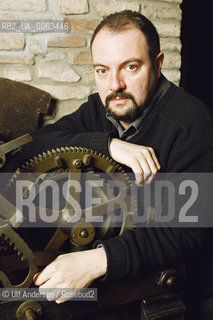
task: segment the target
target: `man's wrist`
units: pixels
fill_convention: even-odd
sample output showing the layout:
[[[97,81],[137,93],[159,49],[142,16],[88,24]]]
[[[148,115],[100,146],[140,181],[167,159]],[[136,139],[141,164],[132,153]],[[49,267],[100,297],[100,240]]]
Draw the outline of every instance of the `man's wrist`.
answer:
[[[113,138],[109,137],[108,142],[108,148],[110,156],[111,156],[111,142]]]
[[[95,255],[94,259],[95,263],[95,269],[97,270],[94,270],[96,274],[95,277],[98,278],[99,278],[105,275],[107,271],[107,258],[105,250],[103,246],[104,245],[100,245],[95,249],[94,250]]]

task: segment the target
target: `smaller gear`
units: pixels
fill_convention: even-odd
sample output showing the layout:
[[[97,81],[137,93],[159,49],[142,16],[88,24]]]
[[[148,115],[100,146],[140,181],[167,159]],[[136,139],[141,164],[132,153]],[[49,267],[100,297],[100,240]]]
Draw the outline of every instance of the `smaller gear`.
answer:
[[[5,224],[5,220],[0,219],[0,230],[1,248],[6,249],[10,247],[14,246],[14,250],[18,253],[16,254],[21,256],[21,260],[27,260],[29,268],[28,274],[22,283],[21,283],[17,285],[13,285],[10,281],[7,276],[4,272],[0,271],[0,280],[2,283],[4,287],[11,288],[25,288],[30,286],[32,282],[34,274],[38,271],[38,270],[34,262],[34,258],[33,254],[31,250],[22,238],[6,223]]]

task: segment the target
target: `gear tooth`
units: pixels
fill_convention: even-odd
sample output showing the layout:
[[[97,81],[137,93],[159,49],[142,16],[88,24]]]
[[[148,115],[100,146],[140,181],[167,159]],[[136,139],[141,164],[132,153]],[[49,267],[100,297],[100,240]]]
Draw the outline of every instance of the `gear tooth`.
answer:
[[[47,159],[47,153],[45,152],[44,151],[42,155],[43,157],[43,158]]]
[[[128,181],[127,181],[129,185],[129,188],[132,188],[132,184],[130,180]]]
[[[13,176],[13,179],[16,179],[18,175],[16,171]]]
[[[56,154],[56,150],[54,148],[53,150],[52,148],[51,153],[55,155]]]
[[[27,171],[28,167],[32,167],[36,162],[37,164],[37,161],[31,159],[29,163],[26,168]]]
[[[60,153],[61,151],[61,149],[60,148],[56,148],[56,152]]]
[[[40,154],[38,154],[38,158],[41,162],[43,160],[43,156]]]
[[[4,237],[6,242],[9,238],[4,232]]]
[[[107,169],[106,170],[107,173],[114,173],[115,171],[115,167],[113,165],[109,165]]]
[[[102,154],[102,158],[105,159],[106,159],[106,155],[104,154]]]
[[[61,147],[61,150],[64,154],[65,152],[66,151],[64,147]]]
[[[18,175],[16,172],[13,176],[12,180],[15,181],[13,180],[17,179]]]
[[[131,181],[128,175],[124,172],[124,174],[123,174],[129,184],[131,185]]]
[[[114,169],[114,172],[117,173],[118,169],[118,167],[116,163],[114,162],[112,163],[110,163],[110,167],[111,165]]]
[[[65,147],[66,152],[70,150],[70,148],[69,147]]]
[[[47,150],[47,155],[50,156],[51,156],[51,151],[49,150]]]
[[[20,256],[23,254],[21,250],[18,249],[17,251],[17,255]]]

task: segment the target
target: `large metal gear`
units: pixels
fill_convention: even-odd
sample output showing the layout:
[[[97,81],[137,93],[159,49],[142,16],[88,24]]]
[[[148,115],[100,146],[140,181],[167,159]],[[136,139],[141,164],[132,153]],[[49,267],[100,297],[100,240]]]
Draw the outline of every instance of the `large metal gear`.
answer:
[[[119,210],[118,204],[120,198],[124,199],[126,204],[126,213],[121,226],[120,235],[128,228],[128,229],[132,227],[128,218],[136,209],[136,203],[127,192],[131,187],[131,182],[121,166],[112,159],[96,151],[89,149],[77,147],[68,147],[64,148],[60,148],[54,149],[36,157],[28,162],[16,171],[9,183],[6,189],[10,191],[12,187],[18,179],[21,179],[21,173],[24,173],[24,179],[28,179],[37,185],[46,179],[53,179],[61,174],[63,178],[64,173],[67,172],[69,178],[74,179],[80,183],[83,174],[87,180],[91,180],[94,174],[98,173],[106,184],[110,179],[116,183],[118,188],[118,193],[116,196],[110,195],[110,198],[107,198],[107,195],[103,196],[104,192],[102,187],[101,195],[102,201],[101,205],[97,205],[92,208],[94,215],[106,216],[109,203],[112,205],[115,204]],[[72,209],[67,201],[62,211],[60,216],[63,216],[66,221],[66,210],[72,211]],[[85,217],[90,208],[86,208],[81,212]],[[75,200],[80,201],[77,197]]]
[[[62,181],[67,181],[67,193],[70,189],[69,184],[73,179],[80,184],[82,184],[82,178],[92,186],[95,193],[95,198],[101,198],[100,203],[87,207],[83,205],[80,192],[71,195],[77,203],[81,203],[81,219],[73,224],[73,217],[76,211],[75,206],[71,205],[67,198],[62,203],[59,212],[58,218],[55,224],[57,227],[56,231],[45,245],[43,249],[60,249],[66,240],[70,238],[72,245],[71,250],[83,250],[89,248],[95,239],[113,236],[115,234],[120,235],[127,230],[134,230],[134,223],[131,217],[135,213],[136,207],[136,202],[131,196],[129,190],[131,190],[131,182],[121,166],[112,159],[96,151],[84,148],[76,147],[66,147],[48,151],[32,159],[16,171],[6,186],[4,196],[7,198],[16,192],[17,181],[27,180],[31,182],[28,187],[24,189],[23,197],[28,196],[32,187],[35,188],[37,196],[43,192],[41,186],[43,182],[52,181],[59,183]],[[22,226],[19,219],[15,219],[20,216],[20,211],[14,209],[15,205],[14,202],[7,214],[3,213],[3,218],[10,222],[15,229]],[[122,212],[122,221],[118,225],[114,220],[114,215],[108,213],[109,206],[117,212]],[[90,210],[92,215],[104,218],[103,223],[97,228],[95,223],[87,218]],[[18,249],[21,243],[18,239],[18,235],[12,241]],[[120,199],[125,205],[125,211],[120,205]],[[47,207],[48,212],[50,215],[54,209]],[[10,241],[10,234],[8,233],[6,237]],[[3,244],[7,247],[7,241]],[[25,251],[29,253],[27,246]],[[16,231],[11,229],[12,233]],[[40,208],[37,207],[38,213]],[[30,263],[33,261],[29,258]],[[114,185],[114,189],[110,186]]]

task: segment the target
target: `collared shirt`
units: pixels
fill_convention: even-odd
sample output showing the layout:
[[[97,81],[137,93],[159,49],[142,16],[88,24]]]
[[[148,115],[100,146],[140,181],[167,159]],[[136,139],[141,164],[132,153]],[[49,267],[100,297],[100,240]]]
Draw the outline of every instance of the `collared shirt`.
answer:
[[[124,140],[128,140],[138,133],[138,132],[142,130],[142,126],[147,115],[152,108],[154,104],[156,104],[164,95],[169,88],[170,86],[170,82],[161,74],[157,88],[156,92],[155,93],[150,102],[138,118],[134,121],[125,129],[124,129],[120,123],[107,113],[106,114],[107,119],[111,121],[116,128],[118,132],[119,136],[120,139]]]

